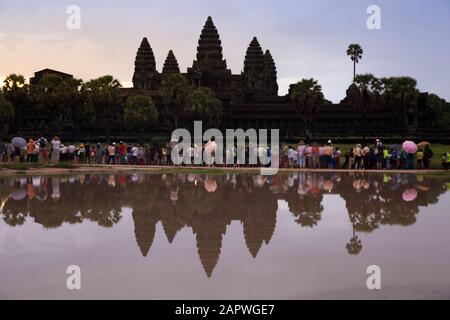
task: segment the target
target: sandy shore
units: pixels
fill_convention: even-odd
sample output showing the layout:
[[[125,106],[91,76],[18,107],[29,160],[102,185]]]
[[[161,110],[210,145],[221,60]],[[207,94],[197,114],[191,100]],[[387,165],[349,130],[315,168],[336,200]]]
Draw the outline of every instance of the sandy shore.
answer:
[[[181,172],[185,173],[191,171],[198,173],[220,173],[224,172],[245,173],[260,173],[260,168],[228,168],[220,167],[216,168],[198,167],[178,167],[156,166],[101,165],[90,166],[86,165],[81,165],[74,168],[52,168],[48,167],[30,168],[27,170],[10,169],[4,168],[0,170],[0,176],[25,175],[62,175],[84,173],[102,173],[106,174],[117,173],[152,173],[175,172]],[[440,170],[383,170],[379,171],[375,170],[351,170],[311,169],[279,169],[279,173],[306,172],[339,173],[371,173],[394,174],[400,173],[403,174],[441,174],[450,175],[450,171]]]

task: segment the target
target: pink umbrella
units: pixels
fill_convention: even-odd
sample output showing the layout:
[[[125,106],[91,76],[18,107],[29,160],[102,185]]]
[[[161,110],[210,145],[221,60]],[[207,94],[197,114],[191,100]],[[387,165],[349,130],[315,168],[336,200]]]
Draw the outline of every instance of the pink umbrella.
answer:
[[[416,189],[414,189],[410,188],[412,189],[407,189],[403,194],[403,200],[407,202],[411,202],[415,200],[417,198],[418,194]]]
[[[414,142],[410,141],[405,141],[402,146],[404,151],[405,151],[409,154],[415,154],[417,152],[418,148],[416,144]]]

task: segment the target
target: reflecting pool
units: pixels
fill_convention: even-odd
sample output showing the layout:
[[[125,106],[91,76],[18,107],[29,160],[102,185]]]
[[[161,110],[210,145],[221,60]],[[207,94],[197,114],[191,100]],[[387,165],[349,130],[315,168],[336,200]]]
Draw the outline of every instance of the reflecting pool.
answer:
[[[205,175],[201,174],[136,174],[23,177],[0,178],[0,298],[63,299],[120,298],[143,299],[339,299],[450,298],[450,209],[449,176],[394,175],[372,174],[294,173],[269,177],[250,174]],[[73,264],[81,268],[81,290],[67,290],[67,268]],[[367,268],[373,264],[381,268],[381,290],[368,290],[367,285]]]

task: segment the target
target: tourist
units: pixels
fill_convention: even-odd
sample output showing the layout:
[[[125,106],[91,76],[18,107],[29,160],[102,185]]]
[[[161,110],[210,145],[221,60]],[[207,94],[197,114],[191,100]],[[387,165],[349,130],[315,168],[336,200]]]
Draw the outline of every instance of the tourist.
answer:
[[[384,150],[382,142],[378,139],[377,138],[375,145],[374,152],[376,164],[376,170],[382,170],[383,166],[383,152]]]
[[[391,151],[391,153],[390,164],[392,169],[399,169],[400,167],[400,154],[398,151],[397,146],[394,146]]]
[[[305,164],[306,168],[312,168],[312,149],[313,149],[312,145],[308,144],[307,144],[305,149],[306,153],[306,162]]]
[[[339,169],[340,167],[340,162],[341,152],[339,148],[337,146],[333,154],[333,168],[335,169]]]
[[[131,165],[136,165],[138,164],[138,160],[139,152],[138,145],[134,145],[131,149]]]
[[[70,163],[74,163],[75,161],[75,154],[77,150],[77,148],[72,144],[70,144],[67,148],[67,161]]]
[[[91,147],[90,143],[86,143],[84,146],[85,152],[85,163],[89,164],[90,166],[91,162],[91,158],[90,155]]]
[[[212,137],[205,146],[205,152],[206,164],[212,167],[214,166],[214,163],[218,146],[215,140],[215,137]]]
[[[362,158],[363,152],[361,144],[357,144],[353,151],[354,155],[354,169],[357,170],[362,169]]]
[[[369,165],[369,163],[370,149],[368,145],[367,146],[366,144],[362,150],[362,168],[366,169],[366,170],[370,168]]]
[[[442,162],[441,164],[444,169],[447,170],[450,168],[450,153],[448,152],[446,153],[444,153],[442,157]]]
[[[383,169],[389,169],[389,153],[390,155],[389,147],[385,146],[383,148],[383,165],[382,163]]]
[[[400,169],[406,169],[407,167],[407,159],[408,155],[405,150],[402,149],[400,152]]]
[[[304,141],[300,141],[297,151],[298,152],[298,156],[299,168],[304,169],[306,166],[306,154],[307,156],[306,147]]]
[[[27,160],[29,163],[34,162],[35,162],[34,159],[35,154],[36,146],[35,142],[30,138],[28,143],[27,146]]]
[[[61,144],[60,153],[60,161],[63,162],[67,162],[68,160],[68,155],[67,150],[68,152],[68,147],[63,144]]]
[[[407,164],[407,170],[414,170],[414,161],[415,155],[412,153],[408,153],[407,156],[407,160],[406,158]]]
[[[350,161],[350,151],[349,149],[346,153],[345,151],[344,157],[345,161],[343,167],[341,168],[346,169],[347,169],[349,165]]]
[[[108,156],[108,160],[107,164],[115,164],[115,158],[116,150],[115,145],[113,142],[108,148],[107,154]]]
[[[429,145],[428,144],[425,148],[424,153],[423,164],[425,169],[430,169],[431,165],[431,162],[434,155],[432,150],[431,149]]]
[[[96,153],[96,163],[98,164],[102,164],[104,163],[105,155],[105,150],[100,143],[97,144]]]
[[[95,146],[91,146],[89,152],[90,164],[96,164],[97,160],[96,150]]]
[[[290,145],[289,144],[288,151],[288,166],[289,168],[293,168],[294,166],[294,161],[295,153],[293,147]]]
[[[416,159],[417,169],[421,170],[422,168],[423,170],[424,151],[421,149],[419,149],[417,153],[416,154]]]
[[[310,166],[314,169],[318,169],[320,165],[319,158],[319,147],[317,143],[314,143],[312,147],[311,148],[312,166]]]
[[[318,155],[320,164],[320,168],[324,168],[325,166],[324,148],[324,146],[322,143],[321,146],[320,145]]]
[[[44,137],[42,137],[38,139],[37,144],[39,147],[39,149],[41,156],[43,164],[48,164],[48,142],[46,138]]]
[[[324,164],[325,164],[324,168],[327,169],[333,169],[332,154],[333,156],[333,147],[330,140],[328,144],[328,145],[325,146],[323,151],[324,153],[323,158],[324,156]]]
[[[86,164],[86,149],[84,144],[80,144],[78,151],[79,163],[82,164]]]
[[[59,163],[60,159],[60,154],[61,142],[59,138],[55,136],[51,142],[52,146],[52,163],[55,164]]]

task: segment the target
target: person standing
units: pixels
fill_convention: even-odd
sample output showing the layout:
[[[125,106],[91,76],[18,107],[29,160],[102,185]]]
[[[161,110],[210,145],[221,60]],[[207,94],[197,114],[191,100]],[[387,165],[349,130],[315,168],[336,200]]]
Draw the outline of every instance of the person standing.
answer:
[[[294,166],[294,162],[295,152],[292,146],[289,146],[288,153],[288,164],[289,168],[293,168]]]
[[[424,155],[424,151],[421,149],[420,148],[416,154],[416,158],[417,168],[419,170],[423,169],[424,165],[423,167]]]
[[[44,137],[40,137],[37,143],[39,147],[39,149],[42,159],[42,161],[44,164],[48,164],[48,142],[46,138]]]
[[[444,169],[447,170],[450,168],[450,153],[448,152],[446,153],[444,153],[442,157],[442,162],[441,164]]]
[[[424,152],[424,156],[423,160],[424,168],[426,169],[430,169],[431,165],[431,162],[434,155],[432,150],[431,149],[429,145],[428,144],[425,148]]]
[[[53,164],[55,164],[59,163],[60,159],[60,154],[61,142],[59,138],[55,136],[51,142],[52,146],[52,155],[51,160]]]
[[[359,170],[362,169],[362,164],[361,166],[362,158],[362,146],[359,144],[357,144],[353,151],[354,155],[354,168],[355,170]]]
[[[112,143],[108,148],[108,163],[106,164],[115,164],[115,157],[116,149],[114,145]]]
[[[333,161],[334,169],[339,169],[340,167],[340,162],[341,152],[339,148],[337,146],[333,154]]]
[[[300,169],[304,169],[306,166],[306,147],[304,141],[300,141],[297,151],[298,153],[299,167]]]
[[[314,143],[311,149],[312,163],[312,168],[314,169],[318,169],[320,165],[319,160],[319,148],[317,143]]]
[[[131,165],[137,165],[138,163],[139,149],[137,145],[134,145],[131,149]]]
[[[333,148],[331,143],[330,143],[324,147],[324,168],[327,169],[333,169],[332,154],[333,156]]]
[[[27,161],[30,163],[34,162],[34,158],[36,146],[35,142],[30,138],[28,143],[27,146]]]

